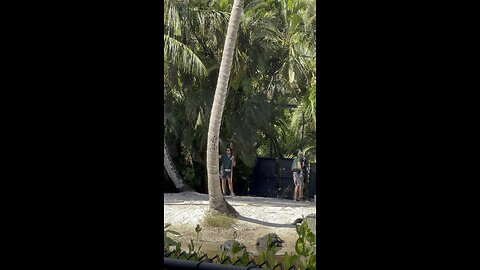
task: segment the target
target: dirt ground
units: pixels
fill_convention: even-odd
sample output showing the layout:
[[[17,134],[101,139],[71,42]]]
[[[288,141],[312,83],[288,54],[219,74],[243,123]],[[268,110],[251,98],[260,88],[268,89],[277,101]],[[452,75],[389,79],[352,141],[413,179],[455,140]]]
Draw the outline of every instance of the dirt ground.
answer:
[[[240,214],[232,227],[227,229],[206,227],[201,221],[208,208],[208,195],[192,192],[185,192],[181,193],[164,193],[164,223],[171,223],[170,229],[176,231],[182,234],[181,236],[172,236],[172,238],[181,242],[183,249],[188,250],[188,244],[191,238],[195,240],[195,228],[197,224],[201,224],[200,243],[203,245],[201,250],[211,256],[220,253],[218,247],[227,240],[233,239],[233,232],[237,231],[237,236],[236,240],[244,244],[249,252],[259,255],[255,248],[255,242],[257,238],[274,231],[279,237],[285,241],[284,246],[277,254],[295,252],[294,245],[298,237],[295,227],[292,223],[297,219],[312,213],[316,213],[316,206],[314,202],[295,202],[292,200],[272,198],[243,196],[234,198],[227,196],[226,199]]]

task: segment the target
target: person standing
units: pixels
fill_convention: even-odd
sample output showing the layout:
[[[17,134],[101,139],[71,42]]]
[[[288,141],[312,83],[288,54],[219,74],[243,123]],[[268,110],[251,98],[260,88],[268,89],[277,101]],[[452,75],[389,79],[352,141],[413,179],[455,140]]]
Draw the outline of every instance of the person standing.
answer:
[[[220,156],[221,160],[221,172],[222,186],[221,184],[223,196],[224,195],[225,197],[226,191],[226,179],[228,179],[228,183],[230,191],[230,195],[235,198],[235,195],[233,191],[233,180],[232,182],[233,167],[236,166],[236,162],[234,157],[232,153],[232,150],[229,146],[226,150],[226,154],[224,154]]]
[[[294,193],[293,197],[294,201],[298,201],[303,200],[303,185],[304,187],[303,179],[304,181],[303,168],[304,157],[303,152],[299,151],[297,156],[298,157],[293,160],[292,165],[293,179],[295,187],[294,189]]]

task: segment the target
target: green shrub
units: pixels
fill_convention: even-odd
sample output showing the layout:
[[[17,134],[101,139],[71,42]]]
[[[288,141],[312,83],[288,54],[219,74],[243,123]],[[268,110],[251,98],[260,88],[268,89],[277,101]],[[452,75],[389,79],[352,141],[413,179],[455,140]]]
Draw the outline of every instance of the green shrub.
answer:
[[[215,227],[226,228],[230,228],[234,223],[234,219],[231,217],[227,215],[223,214],[217,214],[209,213],[204,216],[203,220],[203,224],[206,226]]]
[[[173,246],[175,247],[176,251],[180,251],[181,249],[181,243],[177,241],[174,240],[167,235],[170,233],[178,236],[181,235],[181,234],[175,231],[169,230],[166,229],[170,226],[172,225],[170,224],[165,224],[164,227],[164,250],[166,251],[170,251],[170,247]]]
[[[297,254],[298,258],[298,262],[299,266],[303,269],[316,269],[316,236],[311,230],[308,226],[306,219],[303,219],[302,223],[296,227],[297,233],[299,237],[296,242],[295,246],[295,250]]]
[[[194,239],[190,239],[190,244],[188,244],[189,252],[190,253],[196,252],[194,253],[200,254],[200,250],[202,246],[202,244],[198,245],[199,241],[200,232],[202,229],[198,223],[195,229],[196,233],[195,244],[193,240]],[[196,247],[198,248],[195,248]]]
[[[300,225],[297,225],[296,230],[299,237],[295,244],[295,250],[296,254],[284,252],[283,269],[288,269],[294,266],[298,269],[316,269],[316,236],[309,228],[305,219],[304,219]],[[229,216],[220,214],[207,214],[203,220],[205,224],[209,224],[209,226],[226,228],[231,226],[234,222],[233,218]],[[245,266],[251,260],[251,253],[246,250],[237,246],[232,247],[233,258],[232,256],[233,261],[240,259],[236,266]],[[165,229],[171,225],[167,224],[164,229],[165,250],[169,250],[170,246],[176,246],[176,253],[178,254],[182,251],[180,243],[167,236],[167,233],[178,235],[181,235],[177,232]],[[275,259],[275,255],[278,249],[274,245],[271,249],[267,249],[260,254],[261,263],[267,260],[271,268],[279,262]],[[195,252],[197,255],[201,255],[200,250],[202,246],[198,245],[201,228],[198,224],[195,229],[196,233],[196,240],[190,239],[187,256]],[[227,252],[223,252],[220,256],[221,260],[224,260],[227,256]],[[237,236],[236,232],[234,232],[233,239],[235,240]],[[272,240],[270,236],[269,240],[270,244]],[[193,256],[190,260],[196,260]],[[263,267],[268,268],[265,264]]]

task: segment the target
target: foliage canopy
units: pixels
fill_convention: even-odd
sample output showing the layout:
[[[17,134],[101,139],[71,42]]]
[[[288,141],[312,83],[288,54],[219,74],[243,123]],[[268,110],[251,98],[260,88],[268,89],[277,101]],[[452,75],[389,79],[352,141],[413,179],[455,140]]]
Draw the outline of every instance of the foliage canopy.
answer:
[[[230,146],[238,160],[237,177],[244,177],[250,174],[257,157],[288,158],[296,154],[299,149],[306,151],[306,157],[311,162],[316,162],[316,5],[315,0],[254,0],[245,2],[229,85],[229,89],[220,132],[220,150]],[[208,124],[232,1],[224,0],[164,0],[164,114],[165,134],[170,152],[179,170],[189,185],[198,189],[206,182],[206,152]]]

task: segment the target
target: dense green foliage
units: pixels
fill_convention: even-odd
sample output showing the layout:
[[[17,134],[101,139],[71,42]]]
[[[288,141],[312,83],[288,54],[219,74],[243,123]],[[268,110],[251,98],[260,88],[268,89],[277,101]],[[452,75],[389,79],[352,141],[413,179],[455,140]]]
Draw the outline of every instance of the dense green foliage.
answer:
[[[270,268],[264,265],[263,269],[269,269],[279,264],[283,264],[283,269],[288,269],[294,266],[298,269],[316,269],[316,236],[309,227],[305,219],[296,228],[298,238],[295,243],[295,253],[290,253],[284,252],[282,261],[278,261],[278,247],[269,245],[272,240],[269,236],[267,247],[260,254],[256,260],[250,252],[246,249],[244,245],[238,242],[234,243],[230,252],[224,251],[220,254],[220,261],[224,261],[228,258],[238,266],[247,266],[251,260],[255,261],[257,265],[267,261]],[[164,252],[168,253],[172,252],[169,258],[175,258],[182,252],[181,243],[172,239],[166,235],[169,233],[179,235],[177,232],[165,229],[171,225],[167,224],[164,229]],[[198,224],[195,229],[196,233],[195,243],[191,238],[188,247],[188,252],[185,251],[185,257],[193,260],[196,258],[189,255],[196,254],[198,258],[206,254],[201,249],[201,245],[199,241],[200,233],[202,229]],[[232,241],[237,237],[236,230],[234,232]]]
[[[315,0],[246,0],[244,7],[229,85],[229,90],[220,133],[220,150],[231,146],[238,161],[235,178],[243,178],[251,173],[257,157],[292,157],[299,149],[306,150],[306,157],[311,163],[316,161],[316,119],[315,115],[316,81],[316,19]],[[187,184],[201,191],[206,182],[206,153],[208,124],[232,1],[224,0],[164,0],[164,114],[165,134],[172,158]]]

